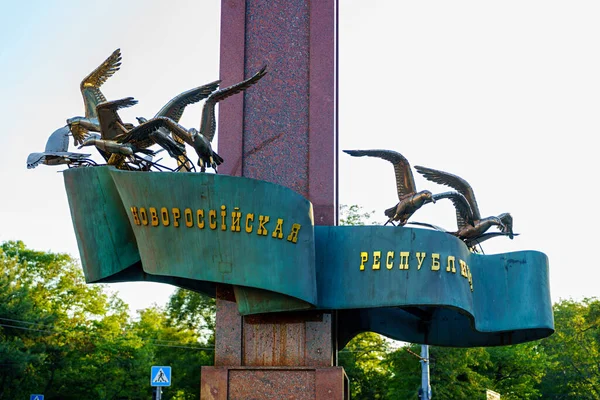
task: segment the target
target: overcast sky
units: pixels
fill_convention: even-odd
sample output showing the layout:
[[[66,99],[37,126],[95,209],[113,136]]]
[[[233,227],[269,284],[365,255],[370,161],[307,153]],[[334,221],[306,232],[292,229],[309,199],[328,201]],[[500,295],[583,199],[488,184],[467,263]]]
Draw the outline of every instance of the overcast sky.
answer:
[[[600,295],[598,261],[594,255],[599,221],[595,197],[599,191],[597,158],[600,100],[600,4],[596,1],[452,1],[415,2],[384,0],[340,0],[340,145],[342,149],[384,148],[401,152],[411,163],[455,173],[472,183],[482,215],[513,214],[516,239],[498,238],[483,244],[486,253],[532,250],[544,251],[550,259],[551,292],[554,300]],[[174,95],[219,77],[219,0],[159,1],[140,0],[91,2],[36,0],[3,4],[3,22],[0,26],[0,108],[5,132],[0,137],[0,241],[20,239],[33,249],[66,252],[78,258],[78,254],[60,168],[43,166],[27,171],[25,161],[30,152],[43,151],[48,136],[70,117],[84,113],[79,83],[116,48],[122,49],[123,67],[101,88],[109,100],[133,95],[140,104],[121,113],[125,121],[134,121],[135,116],[152,116]],[[392,165],[380,159],[354,158],[342,153],[340,157],[340,201],[344,204],[360,204],[367,210],[376,210],[375,220],[384,221],[383,210],[397,203]],[[133,310],[155,303],[164,304],[173,287],[146,283],[112,284]],[[416,213],[412,219],[455,229],[454,209],[441,201]],[[186,127],[198,127],[202,104],[188,107],[181,121]],[[418,189],[447,190],[415,176]]]

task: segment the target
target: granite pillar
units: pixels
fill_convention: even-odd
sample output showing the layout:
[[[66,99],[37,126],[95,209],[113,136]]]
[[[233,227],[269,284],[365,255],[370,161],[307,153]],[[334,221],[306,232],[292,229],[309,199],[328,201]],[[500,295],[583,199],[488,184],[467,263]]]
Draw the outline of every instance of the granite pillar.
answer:
[[[261,81],[243,93],[219,103],[218,138],[218,152],[226,161],[219,169],[220,173],[264,180],[288,187],[305,196],[313,203],[315,225],[336,225],[338,218],[337,183],[337,0],[222,0],[220,74],[223,88],[249,77],[266,64],[268,73]],[[242,317],[238,314],[232,287],[220,284],[217,288],[217,305],[215,367],[202,367],[201,399],[345,399],[348,395],[347,378],[342,368],[333,367],[336,347],[334,341],[335,318],[332,312],[305,311],[267,314]]]

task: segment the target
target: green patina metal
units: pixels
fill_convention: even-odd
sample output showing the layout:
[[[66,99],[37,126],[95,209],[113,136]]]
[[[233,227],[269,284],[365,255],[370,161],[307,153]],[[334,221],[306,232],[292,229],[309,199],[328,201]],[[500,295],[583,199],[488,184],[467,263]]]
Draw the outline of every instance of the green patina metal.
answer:
[[[374,331],[399,340],[450,346],[485,346],[517,343],[549,336],[553,331],[553,318],[548,279],[548,259],[543,253],[529,251],[492,255],[473,254],[457,237],[431,230],[389,226],[347,227],[313,226],[311,204],[303,197],[285,187],[257,180],[211,174],[130,172],[102,167],[72,169],[64,172],[69,202],[87,282],[108,282],[146,280],[168,283],[214,296],[215,284],[222,283],[234,285],[238,308],[242,315],[313,308],[338,311],[338,342],[342,345],[360,331]]]
[[[410,342],[452,346],[486,346],[519,343],[548,336],[553,332],[553,313],[549,287],[548,260],[545,254],[533,250],[493,255],[472,254],[460,239],[441,232],[421,229],[375,226],[363,227],[316,227],[317,278],[320,307],[340,310],[340,342],[345,343],[360,331],[374,331],[396,339]],[[372,255],[376,252],[382,253],[378,266]],[[362,264],[361,253],[366,253],[370,259]],[[472,276],[472,291],[468,277]]]

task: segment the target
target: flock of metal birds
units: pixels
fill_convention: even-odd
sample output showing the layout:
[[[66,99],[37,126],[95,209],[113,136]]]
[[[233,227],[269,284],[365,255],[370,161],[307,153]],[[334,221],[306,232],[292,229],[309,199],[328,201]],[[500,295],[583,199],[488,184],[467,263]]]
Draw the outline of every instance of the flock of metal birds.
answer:
[[[80,86],[85,108],[85,117],[78,116],[67,119],[67,125],[58,129],[49,137],[44,152],[29,154],[26,167],[33,168],[41,164],[50,165],[66,165],[70,168],[99,165],[90,158],[91,154],[76,153],[68,151],[69,137],[73,137],[74,145],[80,149],[89,146],[94,146],[108,165],[121,169],[143,171],[155,170],[186,171],[197,171],[186,152],[186,145],[191,146],[199,158],[197,164],[202,172],[211,167],[217,173],[217,167],[224,161],[212,148],[211,144],[216,132],[215,106],[218,102],[247,89],[261,79],[266,73],[266,66],[246,80],[223,89],[219,89],[220,81],[215,81],[189,90],[174,97],[149,120],[143,117],[137,117],[138,125],[123,122],[118,113],[119,110],[137,104],[137,100],[131,97],[108,102],[99,87],[121,67],[121,52],[118,48],[99,66],[82,80]],[[187,129],[178,123],[187,105],[196,103],[205,99],[199,131],[194,128]],[[173,169],[160,164],[152,158],[163,149],[177,161],[177,167]],[[155,152],[149,148],[155,144],[163,148]]]
[[[435,194],[427,190],[417,191],[410,164],[402,154],[389,150],[343,150],[349,154],[356,157],[368,156],[380,158],[391,162],[394,167],[399,203],[385,211],[385,215],[389,218],[385,224],[397,222],[401,227],[408,223],[425,226],[454,235],[463,241],[473,251],[485,240],[499,236],[506,236],[511,239],[518,234],[513,233],[513,223],[512,216],[508,213],[482,218],[475,198],[474,191],[467,181],[455,175],[446,172],[420,166],[415,166],[416,170],[428,180],[454,189],[456,190]],[[432,224],[408,221],[417,210],[426,204],[435,202],[441,199],[449,199],[455,206],[458,231],[448,231]],[[499,227],[499,232],[486,233],[493,226]]]
[[[99,87],[119,69],[121,64],[121,49],[117,49],[99,66],[82,80],[80,85],[85,107],[85,117],[78,116],[67,119],[67,124],[54,132],[47,141],[44,152],[32,153],[27,158],[27,168],[34,168],[39,165],[66,165],[70,168],[99,165],[90,158],[91,154],[78,153],[68,151],[70,135],[78,149],[93,145],[108,164],[120,169],[144,171],[153,170],[196,171],[186,152],[186,144],[193,148],[198,157],[197,164],[202,172],[211,167],[217,173],[217,167],[224,161],[212,148],[211,144],[216,132],[215,106],[218,102],[247,89],[261,79],[266,73],[266,66],[249,78],[225,89],[218,89],[220,81],[216,81],[191,89],[176,96],[157,112],[153,118],[137,117],[138,125],[122,122],[117,110],[135,105],[138,101],[131,97],[108,102]],[[464,179],[449,173],[415,165],[416,170],[430,181],[451,187],[456,190],[435,194],[427,190],[417,191],[410,165],[405,157],[397,152],[389,150],[344,150],[348,154],[358,157],[365,156],[378,157],[390,162],[394,165],[399,203],[385,211],[389,223],[403,226],[408,223],[427,226],[457,236],[471,249],[487,239],[498,236],[514,237],[512,218],[509,213],[482,218],[471,186]],[[441,199],[450,199],[456,210],[458,230],[451,232],[431,224],[408,221],[419,208]],[[193,128],[187,129],[178,123],[186,106],[205,99],[199,131]],[[173,170],[152,160],[158,151],[149,149],[156,144],[167,152],[169,156],[177,160],[177,167]],[[500,232],[486,233],[493,226],[499,227]]]

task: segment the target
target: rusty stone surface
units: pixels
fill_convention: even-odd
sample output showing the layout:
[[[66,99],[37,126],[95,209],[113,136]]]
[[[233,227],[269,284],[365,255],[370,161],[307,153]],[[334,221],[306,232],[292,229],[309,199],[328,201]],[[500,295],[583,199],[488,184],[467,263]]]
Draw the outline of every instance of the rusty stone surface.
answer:
[[[228,370],[225,368],[219,368],[202,366],[201,369],[201,381],[200,400],[227,400],[228,396]]]
[[[201,400],[252,400],[265,399],[278,400],[282,399],[299,400],[349,400],[348,389],[348,379],[341,367],[318,368],[294,367],[202,367]],[[205,394],[206,390],[211,392]]]
[[[336,34],[335,30],[336,0],[295,0],[281,1],[259,0],[222,0],[221,61],[220,76],[224,86],[240,81],[255,72],[264,64],[268,64],[268,74],[256,85],[232,101],[228,99],[219,104],[219,128],[218,151],[226,161],[219,169],[222,173],[260,179],[286,186],[307,197],[314,205],[315,221],[316,225],[333,225],[337,223],[337,175]]]
[[[238,311],[233,289],[231,285],[218,284],[216,290],[216,310],[215,333],[215,366],[237,366],[242,365],[242,318]]]
[[[229,400],[271,399],[275,400],[286,399],[311,400],[315,398],[315,370],[262,370],[231,370],[229,374]]]
[[[304,312],[278,313],[247,316],[243,318],[243,334],[244,340],[242,365],[251,366],[331,366],[333,361],[332,326],[331,313],[308,311]]]
[[[327,368],[316,369],[315,380],[316,393],[315,400],[346,399],[350,399],[349,381],[342,367],[331,367]]]
[[[322,320],[318,321],[307,319],[305,326],[305,338],[307,344],[305,350],[305,365],[310,366],[328,366],[335,365],[334,356],[336,352],[336,348],[334,344],[333,325],[332,312],[324,312],[322,315]]]

